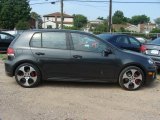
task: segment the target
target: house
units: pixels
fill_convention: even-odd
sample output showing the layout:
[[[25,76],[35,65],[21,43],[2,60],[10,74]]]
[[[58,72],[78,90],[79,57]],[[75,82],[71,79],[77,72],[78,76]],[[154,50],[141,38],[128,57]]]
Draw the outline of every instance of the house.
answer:
[[[60,28],[61,22],[61,13],[60,12],[57,12],[53,13],[46,15],[43,16],[43,21],[42,28],[56,28],[56,29]],[[64,17],[63,20],[63,25],[65,26],[69,26],[69,27],[73,26],[73,16],[69,15],[64,13],[63,16]]]
[[[31,29],[35,29],[36,27],[36,20],[35,19],[31,17],[29,20],[29,24]]]
[[[132,24],[127,23],[125,24],[112,24],[112,29],[115,31],[121,31],[122,28],[124,28],[124,29],[132,25]]]
[[[142,33],[150,33],[148,32],[152,31],[153,28],[156,28],[156,24],[152,23],[146,23],[135,25],[128,23],[126,24],[113,24],[112,26],[115,31],[119,31],[123,28],[126,30],[133,32]]]
[[[127,27],[124,29],[132,32],[140,32],[140,30],[138,26],[136,25],[131,25]]]
[[[95,27],[103,23],[105,21],[103,20],[98,19],[94,20],[88,21],[87,25],[84,29],[84,31],[89,32],[92,28],[92,30],[96,28]]]
[[[145,33],[150,33],[148,32],[152,31],[153,28],[156,28],[156,24],[152,23],[145,23],[143,24],[138,24],[138,28],[141,30],[138,32]]]

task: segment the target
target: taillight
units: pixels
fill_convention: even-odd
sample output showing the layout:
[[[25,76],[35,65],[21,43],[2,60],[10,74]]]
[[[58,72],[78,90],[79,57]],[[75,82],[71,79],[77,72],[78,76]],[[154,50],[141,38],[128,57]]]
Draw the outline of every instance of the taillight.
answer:
[[[143,54],[146,50],[146,46],[145,45],[141,45],[140,50]]]
[[[7,51],[7,55],[10,56],[14,56],[14,49],[12,48],[8,48]]]

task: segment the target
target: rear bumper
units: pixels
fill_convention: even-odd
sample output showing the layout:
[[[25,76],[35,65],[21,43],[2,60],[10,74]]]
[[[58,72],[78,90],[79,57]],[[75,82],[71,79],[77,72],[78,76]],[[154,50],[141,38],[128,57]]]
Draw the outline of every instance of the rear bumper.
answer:
[[[6,61],[5,64],[5,72],[7,76],[13,77],[14,75],[13,66],[10,61]]]

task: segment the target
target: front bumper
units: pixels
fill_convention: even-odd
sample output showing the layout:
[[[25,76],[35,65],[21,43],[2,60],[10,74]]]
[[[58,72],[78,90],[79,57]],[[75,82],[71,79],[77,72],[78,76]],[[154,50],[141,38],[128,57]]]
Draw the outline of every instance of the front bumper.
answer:
[[[156,80],[157,71],[155,66],[155,69],[151,70],[146,72],[146,78],[145,83],[148,84],[152,83],[155,79]]]

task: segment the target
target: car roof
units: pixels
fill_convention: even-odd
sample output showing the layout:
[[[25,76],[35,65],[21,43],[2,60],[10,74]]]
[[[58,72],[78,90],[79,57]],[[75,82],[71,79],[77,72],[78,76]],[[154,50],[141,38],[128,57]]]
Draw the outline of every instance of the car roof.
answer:
[[[97,35],[101,35],[114,36],[120,36],[118,35],[130,36],[130,35],[125,34],[113,33],[101,33],[103,34],[99,34]]]
[[[72,32],[83,33],[87,33],[87,32],[76,30],[72,30],[58,29],[34,29],[30,30],[23,31],[25,32]]]

